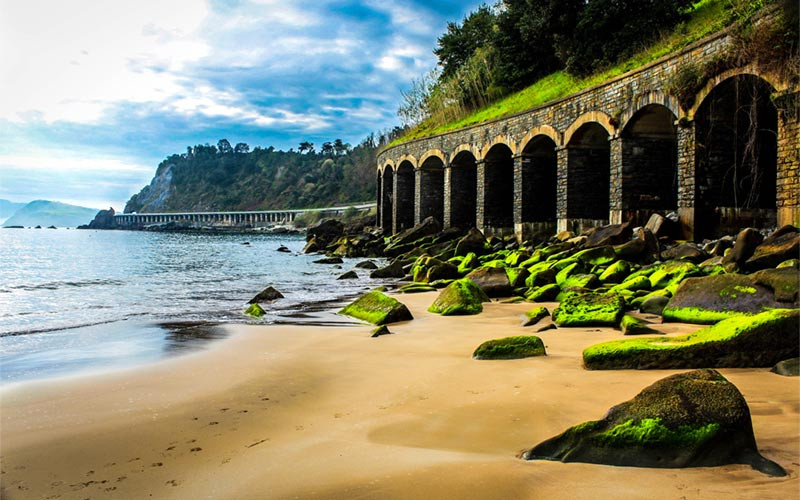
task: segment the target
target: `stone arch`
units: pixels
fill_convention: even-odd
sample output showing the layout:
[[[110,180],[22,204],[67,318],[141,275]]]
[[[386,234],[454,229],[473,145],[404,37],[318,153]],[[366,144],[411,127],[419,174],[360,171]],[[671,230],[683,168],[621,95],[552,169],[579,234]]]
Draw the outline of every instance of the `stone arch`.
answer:
[[[612,124],[612,120],[610,116],[601,111],[589,111],[579,116],[565,131],[563,135],[563,144],[568,144],[572,141],[574,134],[584,126],[591,123],[595,123],[604,129],[609,136],[613,136],[615,133],[615,128]]]
[[[445,200],[445,225],[465,229],[477,227],[476,217],[477,189],[477,160],[474,149],[465,144],[463,150],[460,145],[452,154],[448,171],[449,181],[448,199]]]
[[[690,108],[686,110],[686,115],[690,120],[694,118],[698,109],[715,88],[724,82],[735,77],[754,77],[764,81],[775,91],[783,91],[788,89],[789,85],[776,76],[758,71],[755,65],[749,65],[744,67],[727,70],[712,78],[705,85],[695,96],[694,102]]]
[[[479,203],[479,211],[483,216],[481,221],[479,217],[480,229],[491,234],[503,234],[513,229],[514,221],[514,172],[513,159],[514,151],[507,143],[498,141],[488,149],[484,148],[485,153],[483,163],[483,182],[479,181],[479,189],[483,190],[482,203]]]
[[[446,155],[441,150],[437,149],[433,149],[425,152],[419,159],[417,165],[420,169],[424,163],[431,157],[437,157],[442,163],[446,163]]]
[[[495,146],[502,145],[508,148],[511,152],[512,156],[516,153],[516,146],[515,142],[507,137],[503,136],[497,136],[481,148],[481,153],[480,155],[481,159],[485,159],[489,153]]]
[[[676,115],[673,109],[659,103],[650,103],[641,107],[625,121],[619,135],[619,169],[617,173],[620,183],[620,199],[623,220],[632,220],[638,225],[644,225],[652,212],[666,213],[677,209],[678,176],[677,159],[678,154],[677,141]]]
[[[550,138],[557,147],[562,146],[562,135],[554,127],[544,124],[546,125],[540,125],[534,128],[524,135],[520,141],[517,149],[524,153],[524,149],[532,140],[538,136],[545,136]]]
[[[520,196],[521,222],[528,223],[555,222],[557,213],[557,159],[558,135],[542,133],[531,137],[520,144],[521,148],[521,168],[519,172],[521,184]]]
[[[586,226],[606,224],[609,218],[610,184],[610,149],[609,138],[613,129],[596,121],[584,121],[580,126],[565,135],[567,155],[566,192],[566,218],[575,220],[574,229],[581,230]]]
[[[776,216],[777,212],[778,112],[771,98],[775,88],[770,82],[750,72],[740,72],[717,83],[698,105],[694,113],[695,139],[694,175],[695,183],[695,238],[714,237],[733,232],[744,226],[767,227],[777,223]]]
[[[418,168],[418,161],[414,156],[407,154],[401,156],[395,160],[395,165],[396,165],[395,169],[396,173],[401,164],[405,162],[409,163],[414,169]]]
[[[395,166],[394,161],[390,159],[386,159],[381,165],[379,169],[383,172],[384,171],[388,169],[393,170],[394,170]]]
[[[392,222],[394,191],[394,165],[392,164],[391,168],[385,168],[382,174],[381,180],[379,204],[380,208],[379,213],[380,220],[379,221],[380,225],[387,233],[392,231]]]
[[[478,161],[482,158],[480,150],[478,147],[468,143],[463,143],[454,148],[450,153],[449,158],[451,161],[457,157],[460,153],[465,152],[470,153],[475,160]]]
[[[681,116],[681,110],[680,105],[676,97],[661,91],[652,91],[646,93],[637,95],[634,99],[632,105],[628,106],[621,114],[619,120],[619,130],[622,131],[628,126],[631,119],[638,113],[646,107],[653,105],[659,105],[667,109],[674,115],[676,120]]]
[[[417,188],[419,195],[419,200],[416,205],[418,212],[414,217],[417,223],[430,216],[434,217],[441,225],[444,221],[444,162],[440,152],[436,154],[429,152],[422,156],[417,173],[417,177],[419,181]]]
[[[414,164],[410,159],[398,160],[394,178],[394,203],[393,207],[394,213],[393,228],[393,232],[396,233],[414,226],[415,206],[415,169]]]

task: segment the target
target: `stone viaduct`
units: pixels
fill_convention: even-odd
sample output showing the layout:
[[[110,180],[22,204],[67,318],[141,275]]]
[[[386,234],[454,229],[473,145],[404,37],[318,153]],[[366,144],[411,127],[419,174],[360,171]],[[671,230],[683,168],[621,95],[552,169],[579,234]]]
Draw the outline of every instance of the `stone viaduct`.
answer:
[[[377,170],[378,222],[388,232],[398,232],[432,215],[447,227],[476,227],[488,235],[515,234],[520,242],[564,230],[580,231],[588,227],[631,220],[642,225],[651,212],[677,212],[685,238],[714,237],[749,225],[766,226],[800,223],[800,128],[798,120],[798,85],[759,71],[754,65],[728,70],[710,79],[696,95],[693,104],[684,108],[667,90],[668,82],[686,65],[700,65],[721,55],[731,43],[729,34],[722,32],[688,46],[682,51],[568,97],[507,117],[390,147],[379,153]],[[790,103],[781,108],[775,102]]]

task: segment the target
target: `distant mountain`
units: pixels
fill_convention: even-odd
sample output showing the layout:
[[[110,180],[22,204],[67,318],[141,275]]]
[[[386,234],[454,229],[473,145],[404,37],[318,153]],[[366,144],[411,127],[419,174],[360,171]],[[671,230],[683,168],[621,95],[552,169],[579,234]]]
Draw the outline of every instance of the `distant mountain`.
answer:
[[[14,213],[25,205],[25,203],[18,203],[3,199],[0,199],[0,224],[6,219],[12,216]]]
[[[97,214],[98,209],[82,207],[53,201],[41,200],[35,200],[18,209],[14,214],[3,223],[4,226],[40,226],[75,227],[82,224],[87,224]]]

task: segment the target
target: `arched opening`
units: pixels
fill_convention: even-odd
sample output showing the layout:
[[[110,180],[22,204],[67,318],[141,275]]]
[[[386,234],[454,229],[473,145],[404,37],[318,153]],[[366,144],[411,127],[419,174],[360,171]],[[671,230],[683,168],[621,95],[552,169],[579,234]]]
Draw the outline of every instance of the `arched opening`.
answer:
[[[556,144],[550,137],[543,135],[538,135],[528,142],[522,152],[522,186],[521,195],[522,222],[554,222],[556,218],[557,180],[557,163]]]
[[[465,229],[476,227],[477,176],[476,158],[470,151],[462,151],[455,156],[450,164],[449,225]]]
[[[659,104],[650,104],[637,111],[628,122],[621,134],[621,188],[623,216],[624,220],[632,220],[638,225],[644,225],[652,212],[669,212],[677,209],[678,172],[677,167],[677,130],[675,124],[676,116],[666,107]]]
[[[442,160],[436,156],[431,156],[422,163],[419,173],[420,177],[420,222],[431,215],[442,225],[444,217],[444,165]]]
[[[406,160],[398,166],[395,178],[395,188],[394,192],[395,202],[394,211],[395,209],[394,231],[395,233],[414,226],[415,179],[414,168],[410,162]]]
[[[506,144],[496,144],[488,152],[485,157],[484,180],[483,226],[481,229],[485,232],[502,234],[507,229],[513,229],[513,220],[514,192],[513,188],[514,174],[512,152]]]
[[[577,229],[581,229],[585,226],[606,224],[608,222],[609,210],[610,149],[607,131],[599,123],[589,121],[576,130],[567,144],[568,156],[566,215],[568,219],[579,219]]]
[[[695,186],[695,238],[715,237],[724,234],[730,234],[745,226],[766,227],[776,224],[777,111],[770,98],[773,89],[765,80],[753,75],[738,75],[722,82],[712,90],[699,106],[695,115]]]
[[[380,201],[380,218],[381,216],[380,225],[387,232],[392,232],[393,194],[393,169],[387,165],[383,172],[382,183],[380,192],[381,196]]]

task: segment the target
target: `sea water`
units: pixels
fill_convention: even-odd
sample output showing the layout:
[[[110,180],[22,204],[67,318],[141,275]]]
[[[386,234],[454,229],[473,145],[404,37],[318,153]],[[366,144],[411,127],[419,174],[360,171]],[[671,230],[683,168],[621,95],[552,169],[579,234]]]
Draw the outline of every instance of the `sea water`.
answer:
[[[358,280],[336,280],[337,276],[352,268],[360,259],[346,259],[341,267],[312,263],[320,256],[301,254],[305,239],[299,235],[175,233],[50,229],[0,229],[0,382],[9,382],[131,366],[199,348],[208,341],[225,336],[222,328],[215,326],[224,323],[265,323],[309,321],[306,313],[352,297],[381,283],[368,277],[368,270],[358,270]],[[270,284],[286,296],[266,306],[267,315],[257,320],[244,315],[248,300]],[[284,245],[290,252],[276,251]]]

